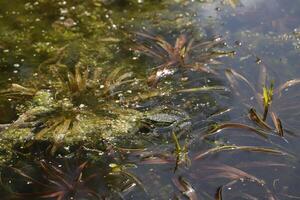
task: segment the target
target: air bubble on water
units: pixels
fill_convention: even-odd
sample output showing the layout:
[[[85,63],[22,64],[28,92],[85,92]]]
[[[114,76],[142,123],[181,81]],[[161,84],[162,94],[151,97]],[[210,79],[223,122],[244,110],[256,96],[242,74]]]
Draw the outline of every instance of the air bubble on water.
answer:
[[[17,68],[21,66],[20,65],[19,63],[16,63],[12,65]]]
[[[62,15],[63,15],[68,13],[68,9],[62,9],[61,7],[60,12]]]
[[[14,70],[13,73],[17,74],[18,72],[18,70]]]
[[[66,5],[68,3],[66,1],[62,1],[57,4],[61,5]]]

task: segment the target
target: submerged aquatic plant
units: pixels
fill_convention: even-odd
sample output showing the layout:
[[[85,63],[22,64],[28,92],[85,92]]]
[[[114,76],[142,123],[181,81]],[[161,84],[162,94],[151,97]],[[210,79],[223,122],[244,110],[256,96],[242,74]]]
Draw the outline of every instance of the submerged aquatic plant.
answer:
[[[228,80],[236,95],[241,98],[243,103],[248,107],[250,107],[249,112],[249,118],[256,124],[261,128],[268,132],[273,130],[272,126],[268,125],[267,121],[268,113],[271,113],[272,120],[275,128],[275,131],[278,135],[283,136],[285,131],[287,133],[294,134],[287,129],[283,128],[282,122],[276,113],[280,112],[281,108],[276,110],[276,105],[279,101],[283,101],[282,96],[282,91],[292,86],[296,85],[300,83],[299,79],[293,79],[286,82],[282,84],[277,87],[274,87],[274,81],[271,81],[269,88],[266,85],[266,78],[267,80],[266,67],[263,65],[261,65],[261,79],[259,83],[261,84],[262,90],[260,93],[247,78],[232,69],[227,69],[225,73]],[[249,90],[245,90],[244,88],[241,88],[241,83],[244,83],[250,90],[250,94],[254,96],[248,98],[247,100],[242,94],[243,90],[247,91],[249,94]],[[253,108],[257,106],[252,104],[251,102],[249,106],[249,100],[253,97],[258,105],[258,109],[262,108],[262,116]]]
[[[84,171],[88,164],[86,161],[80,164],[73,169],[62,165],[55,166],[54,163],[43,160],[38,161],[38,168],[40,172],[38,175],[39,179],[36,178],[25,171],[17,168],[11,167],[10,169],[17,175],[18,179],[23,179],[28,183],[31,188],[32,192],[22,192],[23,188],[18,191],[12,191],[12,195],[19,199],[29,198],[40,199],[54,199],[58,200],[71,199],[87,198],[92,199],[102,199],[103,194],[98,193],[100,188],[92,188],[88,183],[98,178],[99,174],[95,173],[88,176],[85,175]]]
[[[261,179],[257,178],[257,177],[237,168],[223,164],[220,164],[216,165],[210,165],[203,168],[208,174],[210,170],[213,174],[201,178],[210,179],[229,179],[229,182],[228,182],[217,189],[217,191],[215,197],[216,200],[222,200],[223,187],[224,188],[234,185],[240,181],[246,181],[253,182],[257,184],[264,189],[267,195],[267,200],[273,200],[277,198],[274,195],[266,185],[265,181]]]
[[[197,43],[192,39],[190,39],[184,34],[179,35],[176,39],[174,46],[172,45],[160,36],[152,36],[148,34],[144,33],[136,32],[135,34],[141,38],[141,42],[137,42],[135,50],[156,59],[160,62],[160,65],[156,66],[151,74],[148,79],[148,83],[151,85],[156,85],[159,80],[164,77],[171,75],[180,68],[210,73],[215,73],[215,71],[209,68],[207,64],[219,63],[213,59],[221,56],[234,54],[231,52],[220,52],[213,49],[224,44],[220,38],[215,38],[214,40]]]
[[[223,151],[228,151],[239,150],[252,152],[256,152],[269,154],[285,156],[289,156],[293,158],[293,155],[291,155],[283,151],[265,147],[249,146],[244,146],[228,145],[224,145],[222,146],[218,146],[214,148],[212,148],[204,152],[202,152],[195,156],[194,159],[195,160],[201,159],[206,156],[210,154],[211,154]]]
[[[174,143],[175,145],[175,152],[174,152],[176,156],[176,165],[174,171],[176,171],[179,165],[183,163],[187,164],[185,165],[190,165],[191,163],[191,162],[188,156],[188,144],[186,141],[183,147],[181,146],[175,133],[173,132],[172,134]]]
[[[179,167],[183,165],[183,166],[188,167],[191,165],[191,161],[188,155],[189,152],[188,145],[189,144],[186,140],[183,146],[181,145],[175,132],[172,132],[172,137],[174,145],[174,150],[171,152],[164,152],[160,153],[156,151],[155,152],[143,151],[143,153],[141,157],[141,163],[144,164],[171,164],[175,164],[174,170],[174,174],[176,172]]]
[[[142,100],[156,96],[140,88],[140,81],[133,77],[132,72],[122,67],[118,67],[106,73],[105,68],[93,67],[86,67],[79,60],[76,64],[70,65],[64,64],[64,56],[58,56],[46,62],[39,67],[39,73],[43,80],[27,82],[25,86],[14,84],[11,87],[0,92],[3,96],[13,98],[20,102],[17,108],[20,114],[17,120],[9,124],[2,125],[2,138],[6,141],[10,141],[14,132],[21,131],[22,136],[18,142],[23,143],[22,138],[29,138],[34,141],[46,141],[53,142],[53,147],[51,151],[53,154],[59,146],[68,145],[85,142],[88,145],[94,146],[101,141],[113,142],[118,136],[129,136],[145,127],[155,128],[157,126],[165,126],[175,130],[183,128],[183,124],[190,125],[189,118],[186,113],[170,109],[159,109],[142,112],[135,109],[130,108],[128,104],[133,101],[135,102],[140,99],[135,95],[138,91]],[[63,54],[65,47],[58,53]]]
[[[137,184],[146,194],[147,192],[145,188],[144,189],[144,184],[132,173],[128,172],[128,169],[133,168],[137,168],[137,166],[133,164],[125,164],[119,165],[115,163],[112,163],[108,165],[111,169],[109,176],[114,177],[120,180],[124,180],[120,177],[124,176],[125,179],[129,179],[131,180],[129,184],[129,186],[125,186],[125,189],[122,189],[122,192],[128,193],[130,189],[131,191]],[[120,187],[119,187],[120,189],[122,188]]]
[[[172,180],[177,189],[186,197],[190,200],[197,200],[198,198],[195,190],[192,186],[186,179],[181,176],[174,178]]]
[[[126,133],[138,128],[133,128],[139,123],[134,121],[142,116],[142,114],[132,109],[123,109],[121,106],[107,105],[104,100],[116,96],[115,92],[117,87],[123,84],[128,75],[120,76],[120,69],[115,70],[103,80],[99,78],[99,70],[95,70],[92,77],[90,77],[88,69],[85,69],[83,73],[80,70],[78,65],[75,66],[75,72],[73,73],[66,69],[66,66],[56,66],[51,66],[52,78],[49,85],[44,89],[44,85],[39,88],[30,89],[19,86],[17,92],[14,85],[13,89],[5,90],[5,95],[25,94],[26,96],[30,95],[27,104],[20,105],[20,117],[4,130],[11,133],[16,129],[21,129],[22,127],[31,128],[35,140],[50,140],[57,144],[66,142],[70,143],[87,140],[93,141],[92,137],[97,137],[97,134],[101,138],[107,139],[121,132]],[[109,110],[111,114],[104,114]],[[123,128],[117,127],[123,124]],[[6,92],[13,91],[13,93]],[[127,115],[128,119],[125,119]],[[109,130],[111,128],[114,130]]]

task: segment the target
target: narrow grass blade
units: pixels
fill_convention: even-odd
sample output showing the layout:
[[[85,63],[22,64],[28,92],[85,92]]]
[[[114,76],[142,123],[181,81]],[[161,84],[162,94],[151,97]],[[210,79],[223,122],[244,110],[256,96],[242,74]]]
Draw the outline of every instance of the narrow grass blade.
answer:
[[[223,199],[222,196],[223,190],[223,186],[222,186],[218,188],[215,195],[215,200],[222,200]]]
[[[275,92],[279,94],[280,97],[282,92],[282,91],[288,88],[289,87],[299,84],[300,84],[300,79],[294,79],[290,80],[279,86],[275,91]]]
[[[284,136],[284,133],[281,121],[278,117],[274,112],[271,112],[271,116],[274,124],[276,128],[276,130],[279,136],[282,137]]]
[[[201,87],[189,88],[187,89],[177,90],[176,93],[186,93],[199,92],[203,92],[218,91],[229,91],[229,89],[223,86],[205,86]]]
[[[179,178],[173,178],[172,180],[174,184],[182,194],[188,198],[190,200],[198,200],[198,198],[195,190],[190,183],[181,176],[177,177]]]
[[[253,146],[243,146],[227,145],[223,145],[225,146],[221,146],[210,149],[200,153],[194,157],[194,160],[198,160],[203,158],[211,154],[212,154],[224,151],[229,151],[238,150],[254,152],[271,154],[276,155],[284,156],[288,156],[293,157],[293,156],[283,151],[270,148]]]
[[[260,88],[265,85],[266,85],[267,77],[267,70],[265,65],[263,64],[261,65],[259,65],[259,79],[258,84],[259,82],[259,88]]]
[[[228,128],[239,129],[244,129],[252,132],[264,138],[266,138],[269,136],[263,131],[258,129],[244,124],[236,123],[223,123],[225,124],[221,124],[217,125],[211,130],[206,134],[201,137],[202,138],[206,138],[216,134],[220,131],[224,129],[230,129]]]
[[[255,89],[251,83],[243,76],[234,70],[232,69],[226,69],[225,74],[232,87],[235,89],[237,88],[238,84],[237,80],[240,80],[246,83],[252,91],[254,95],[255,94],[257,93]]]
[[[155,156],[151,156],[144,158],[142,158],[141,164],[168,164],[176,162],[176,158],[174,156],[170,155],[169,156],[163,155],[153,155]]]
[[[271,128],[260,116],[259,117],[255,109],[251,108],[249,111],[249,118],[254,122],[260,127],[267,130],[272,130],[272,126]]]
[[[247,162],[239,163],[237,166],[237,167],[242,168],[253,168],[264,167],[262,168],[269,167],[294,167],[283,163],[279,163],[268,161],[255,161],[251,162]]]
[[[179,50],[183,48],[184,48],[184,47],[187,42],[187,37],[184,35],[183,34],[179,35],[179,36],[176,40],[174,49],[175,48],[177,50]]]
[[[266,191],[267,197],[268,200],[275,200],[276,198],[269,189],[266,185],[265,181],[256,177],[256,176],[250,174],[246,172],[235,167],[230,166],[222,164],[221,165],[209,166],[205,167],[208,169],[206,170],[211,170],[215,172],[217,172],[212,175],[207,177],[208,178],[214,178],[212,179],[219,178],[226,178],[231,180],[230,182],[225,185],[224,185],[217,191],[219,194],[223,187],[227,187],[234,184],[238,181],[242,179],[246,179],[252,182],[256,182],[259,185]]]

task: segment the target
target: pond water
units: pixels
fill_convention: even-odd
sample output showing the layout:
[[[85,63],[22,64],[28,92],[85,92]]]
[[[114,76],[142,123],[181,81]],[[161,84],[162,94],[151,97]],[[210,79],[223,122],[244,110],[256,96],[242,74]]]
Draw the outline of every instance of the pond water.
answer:
[[[178,199],[202,200],[242,199],[255,200],[300,199],[299,153],[300,149],[299,131],[300,109],[299,103],[300,81],[299,55],[300,51],[300,2],[289,0],[83,0],[41,0],[33,1],[17,0],[13,1],[1,0],[0,5],[0,78],[0,194],[2,199]]]

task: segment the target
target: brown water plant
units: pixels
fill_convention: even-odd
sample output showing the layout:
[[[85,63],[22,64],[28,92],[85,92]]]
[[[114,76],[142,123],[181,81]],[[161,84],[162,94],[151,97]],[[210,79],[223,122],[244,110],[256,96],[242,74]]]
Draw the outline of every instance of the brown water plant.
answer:
[[[217,47],[221,46],[224,42],[219,37],[209,41],[199,42],[196,43],[194,39],[189,37],[185,34],[181,34],[177,37],[174,45],[171,44],[162,37],[160,36],[154,36],[144,33],[138,32],[134,33],[142,40],[138,40],[137,44],[134,49],[139,52],[158,60],[160,64],[154,68],[153,72],[149,75],[148,81],[150,85],[155,86],[161,78],[174,74],[179,68],[186,69],[203,72],[217,74],[214,70],[209,68],[207,65],[210,64],[217,64],[220,63],[214,60],[216,57],[231,55],[234,53],[232,52],[226,52],[214,50]]]
[[[211,154],[212,154],[224,151],[234,151],[238,150],[245,151],[263,153],[275,155],[284,156],[288,156],[294,158],[294,156],[286,152],[279,150],[271,148],[254,146],[245,146],[227,145],[222,145],[220,146],[214,147],[203,152],[197,154],[193,159],[194,160],[202,159],[203,158]]]
[[[58,166],[55,166],[52,162],[48,162],[44,160],[40,160],[42,161],[38,161],[38,167],[40,170],[40,179],[37,179],[32,176],[24,171],[13,167],[10,167],[11,170],[22,179],[34,186],[33,192],[23,192],[13,191],[13,198],[18,199],[23,199],[27,198],[36,199],[50,199],[63,200],[73,198],[77,199],[80,198],[99,199],[103,199],[103,195],[98,193],[99,192],[91,188],[88,183],[94,179],[99,175],[95,173],[85,177],[84,170],[88,165],[87,161],[80,164],[74,169],[64,170]]]
[[[284,137],[284,132],[288,133],[293,134],[292,132],[284,128],[282,121],[277,114],[280,110],[283,106],[279,106],[282,105],[277,103],[282,101],[282,91],[296,85],[300,83],[299,79],[293,79],[285,82],[277,87],[274,87],[275,83],[272,80],[269,87],[266,86],[267,74],[265,65],[261,65],[260,79],[259,82],[262,88],[260,93],[249,80],[241,74],[232,69],[227,69],[225,74],[229,82],[232,89],[235,93],[242,101],[247,107],[250,107],[249,112],[249,118],[256,124],[263,129],[267,131],[272,131],[276,132],[279,136]],[[246,100],[242,93],[244,90],[251,94],[257,104],[249,103],[250,98]],[[273,123],[273,127],[267,123],[267,118],[270,114]],[[245,88],[240,88],[243,82],[250,90],[245,90]],[[261,110],[262,116],[254,108]],[[278,105],[280,109],[275,109]]]
[[[123,189],[123,192],[126,191],[128,192],[129,188],[131,190],[137,185],[146,193],[148,192],[144,186],[144,185],[138,177],[137,177],[132,173],[128,171],[130,169],[137,168],[137,166],[133,164],[123,164],[119,165],[115,163],[111,163],[109,166],[111,169],[109,176],[115,177],[118,179],[122,179],[119,177],[124,176],[126,180],[127,179],[131,180],[129,186],[125,187],[125,189]]]
[[[200,137],[203,139],[207,138],[214,135],[218,133],[222,130],[229,129],[240,129],[250,131],[250,132],[260,136],[264,138],[266,138],[268,137],[268,133],[263,130],[264,129],[259,129],[245,124],[232,122],[226,122],[228,123],[224,123],[213,125],[208,131],[204,132],[202,136]]]
[[[265,190],[267,197],[268,200],[273,200],[277,199],[276,197],[266,185],[265,181],[261,179],[260,179],[255,176],[237,168],[223,164],[219,164],[217,165],[213,165],[207,166],[202,169],[206,171],[207,174],[210,170],[214,174],[203,177],[205,179],[229,179],[229,182],[219,187],[216,192],[215,197],[216,200],[222,200],[223,193],[223,189],[226,187],[232,186],[240,181],[248,181],[253,182],[257,184],[263,188]]]
[[[172,153],[166,151],[161,153],[145,151],[142,154],[141,160],[140,164],[152,164],[150,165],[157,164],[159,165],[164,164],[175,164],[174,170],[174,174],[176,172],[179,167],[179,166],[183,166],[188,167],[191,165],[191,161],[188,155],[188,144],[189,144],[186,140],[184,144],[185,145],[181,145],[175,132],[172,132],[172,137],[174,145],[174,149]]]
[[[186,179],[181,176],[177,177],[175,177],[172,179],[173,183],[180,192],[186,197],[190,200],[198,200],[198,198],[195,190],[192,186]]]

